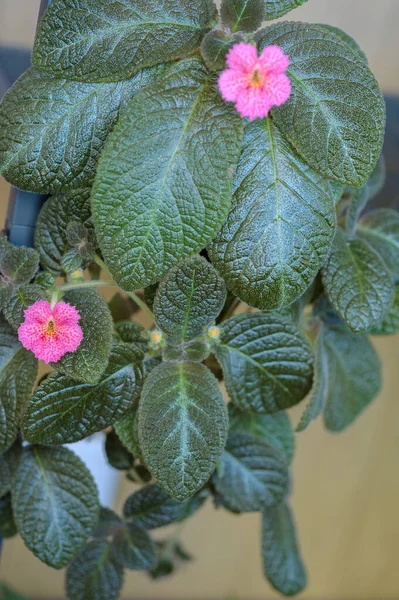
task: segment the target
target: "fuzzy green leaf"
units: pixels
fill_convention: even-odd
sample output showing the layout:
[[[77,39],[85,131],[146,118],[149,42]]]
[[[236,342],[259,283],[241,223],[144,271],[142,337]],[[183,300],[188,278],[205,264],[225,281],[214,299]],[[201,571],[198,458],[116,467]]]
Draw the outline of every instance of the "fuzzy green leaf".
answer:
[[[97,540],[88,542],[83,550],[68,567],[66,575],[66,592],[68,600],[118,600],[123,583],[124,576],[123,567],[115,556],[111,540]]]
[[[292,513],[288,505],[282,503],[276,506],[268,508],[263,511],[262,528],[262,552],[265,576],[274,588],[282,594],[289,596],[298,594],[306,587],[307,581],[306,571],[302,561],[296,537],[295,525]]]
[[[16,286],[29,282],[35,275],[39,266],[39,254],[32,248],[28,248],[23,246],[19,247],[8,245],[0,254],[0,272],[3,276],[5,282]]]
[[[333,33],[337,37],[338,37],[346,44],[355,52],[357,53],[360,58],[366,62],[368,62],[367,56],[360,47],[356,40],[351,36],[339,28],[334,26],[322,23],[317,23],[317,26],[327,30]]]
[[[342,327],[326,327],[323,342],[326,355],[321,365],[324,371],[323,376],[326,387],[324,391],[325,399],[324,419],[327,429],[334,432],[342,431],[354,422],[360,414],[378,394],[381,387],[381,368],[378,356],[369,340],[365,336],[352,333]]]
[[[265,315],[255,313],[234,317],[223,323],[221,342],[215,349],[216,356],[222,366],[228,393],[234,404],[242,409],[271,414],[290,407],[301,401],[310,390],[312,381],[312,351],[309,343],[294,325],[288,321],[275,315]]]
[[[39,300],[47,299],[46,294],[44,289],[38,285],[34,284],[25,284],[14,290],[12,295],[4,308],[4,315],[8,322],[16,329],[21,325],[24,320],[24,310]]]
[[[241,31],[250,32],[259,28],[265,17],[265,0],[222,0],[220,11],[223,23],[228,26],[232,32]]]
[[[382,259],[367,242],[360,240],[347,240],[340,228],[337,233],[329,256],[322,270],[323,282],[327,296],[335,310],[351,330],[357,333],[367,331],[380,322],[386,315],[393,303],[394,290],[390,275]]]
[[[139,433],[140,445],[145,463],[158,483],[169,495],[181,501],[192,495],[206,483],[212,473],[224,447],[227,434],[228,422],[226,407],[216,379],[206,367],[199,363],[164,363],[152,371],[145,382],[139,406]]]
[[[130,291],[149,285],[160,279],[173,264],[202,249],[213,237],[225,219],[231,202],[232,170],[238,158],[241,133],[241,120],[233,108],[224,102],[204,65],[197,58],[182,61],[169,70],[157,84],[137,94],[109,138],[100,161],[92,195],[93,213],[97,236],[107,264],[116,282],[124,289]]]
[[[356,236],[367,241],[381,257],[394,277],[399,277],[399,213],[391,209],[378,209],[367,214],[360,220],[356,234]]]
[[[39,386],[27,406],[24,417],[23,431],[26,439],[32,443],[49,444],[63,444],[78,441],[119,421],[127,412],[135,407],[141,390],[144,376],[143,353],[133,345],[120,343],[113,346],[107,367],[98,384],[92,385],[77,382],[66,375],[53,373]]]
[[[122,320],[115,323],[115,333],[118,339],[126,343],[133,344],[137,347],[145,354],[148,350],[148,342],[145,336],[146,330],[140,325],[132,321],[128,320]]]
[[[235,177],[233,205],[226,221],[210,248],[212,260],[233,293],[252,306],[266,310],[274,309],[294,301],[304,293],[315,277],[326,258],[334,235],[336,218],[334,198],[328,182],[305,164],[294,152],[270,119],[249,123],[245,129],[243,149]]]
[[[281,17],[286,14],[290,11],[304,4],[308,0],[264,0],[266,8],[265,20],[273,20]]]
[[[226,64],[226,57],[230,49],[236,44],[241,42],[245,42],[244,34],[238,33],[231,35],[223,30],[213,29],[204,36],[201,45],[201,54],[207,67],[212,71],[219,71],[225,68]]]
[[[53,449],[36,446],[25,448],[12,484],[12,496],[14,516],[20,534],[28,548],[42,561],[55,568],[61,568],[67,564],[80,549],[92,531],[98,519],[99,505],[97,489],[91,474],[81,460],[71,451],[62,447]]]
[[[166,61],[183,57],[193,52],[198,47],[203,36],[213,23],[216,16],[215,6],[211,0],[198,0],[194,3],[190,0],[164,0],[160,3],[156,0],[120,0],[116,5],[110,5],[108,0],[57,0],[47,10],[40,24],[32,57],[33,64],[43,70],[68,79],[91,82],[114,81],[127,78],[140,69]]]
[[[233,510],[241,512],[250,512],[260,510],[266,506],[271,506],[281,501],[288,492],[289,480],[287,464],[273,447],[258,436],[244,432],[230,432],[215,482],[216,489],[220,492]]]
[[[395,288],[395,295],[393,304],[391,308],[388,312],[383,321],[374,327],[370,332],[373,335],[393,335],[399,332],[399,283],[396,283]]]
[[[68,353],[56,363],[52,365],[57,371],[79,381],[91,384],[97,383],[106,368],[112,347],[113,327],[112,318],[107,304],[104,299],[95,289],[78,289],[66,293],[62,300],[76,307],[81,317],[79,323],[83,332],[83,339],[77,350],[72,353]]]
[[[118,531],[114,539],[114,552],[117,559],[124,567],[133,570],[145,570],[149,569],[154,565],[156,558],[155,549],[155,545],[147,531],[135,523],[129,523],[125,528]]]
[[[358,220],[362,212],[366,207],[369,201],[381,191],[385,183],[386,177],[386,171],[385,162],[382,154],[373,172],[365,184],[360,188],[347,188],[346,192],[349,197],[349,202],[346,215],[346,229],[349,234],[352,235],[357,225]]]
[[[229,423],[231,432],[246,432],[258,437],[265,441],[276,449],[289,465],[294,457],[295,445],[295,440],[290,421],[286,413],[282,411],[273,415],[267,415],[240,410],[231,404],[229,406]]]
[[[305,23],[284,22],[271,26],[255,35],[260,50],[271,44],[279,45],[290,57],[290,66],[287,73],[292,82],[292,92],[289,100],[282,106],[272,110],[273,119],[283,134],[310,165],[325,176],[345,184],[359,187],[364,184],[372,172],[381,153],[385,129],[385,103],[377,83],[366,62],[344,41],[328,29]]]
[[[226,290],[224,282],[212,265],[200,256],[194,256],[172,268],[159,285],[153,308],[157,325],[167,336],[168,344],[177,345],[193,339],[204,333],[204,328],[212,323],[222,310],[226,297]]]
[[[23,348],[11,327],[0,317],[0,454],[8,449],[16,438],[24,406],[30,395],[38,370],[38,362],[32,353]]]
[[[132,410],[123,419],[114,424],[115,431],[122,443],[131,454],[137,458],[141,458],[141,454],[138,437],[138,419],[137,410]]]
[[[0,109],[0,172],[7,181],[24,190],[46,193],[55,193],[66,189],[90,186],[94,179],[99,158],[108,135],[128,103],[140,88],[150,84],[164,71],[165,65],[137,73],[133,78],[123,82],[96,84],[82,83],[59,78],[31,67],[17,82],[5,96]],[[78,14],[77,10],[72,10],[71,15]]]

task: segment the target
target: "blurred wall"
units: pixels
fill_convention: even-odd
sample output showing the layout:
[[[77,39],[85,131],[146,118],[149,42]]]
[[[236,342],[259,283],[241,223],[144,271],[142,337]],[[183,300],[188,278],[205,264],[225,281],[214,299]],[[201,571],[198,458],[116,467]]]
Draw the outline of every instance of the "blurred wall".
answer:
[[[399,571],[396,564],[399,551],[399,477],[397,464],[399,455],[399,337],[375,340],[384,366],[384,388],[379,398],[349,431],[338,436],[327,434],[319,421],[297,437],[297,452],[293,467],[294,489],[292,504],[295,512],[303,554],[309,571],[309,587],[302,597],[307,600],[396,600],[399,596]],[[278,597],[263,579],[259,545],[260,520],[258,514],[235,517],[216,510],[209,504],[186,524],[182,540],[197,559],[170,580],[153,583],[143,574],[131,573],[127,575],[123,594],[125,598],[189,600],[258,600]],[[397,60],[399,45],[396,31],[399,24],[399,0],[309,0],[308,4],[292,13],[290,18],[317,22],[322,21],[342,27],[356,38],[369,56],[372,67],[385,91],[399,92]],[[0,577],[20,590],[37,598],[64,598],[62,573],[46,567],[27,550],[20,539],[5,542],[0,573]],[[0,0],[0,43],[30,46],[33,40],[39,0]],[[7,184],[0,182],[0,223],[4,220],[8,191]],[[131,484],[122,482],[119,492],[118,508],[132,489]],[[298,407],[290,413],[293,423],[297,423],[303,407]]]

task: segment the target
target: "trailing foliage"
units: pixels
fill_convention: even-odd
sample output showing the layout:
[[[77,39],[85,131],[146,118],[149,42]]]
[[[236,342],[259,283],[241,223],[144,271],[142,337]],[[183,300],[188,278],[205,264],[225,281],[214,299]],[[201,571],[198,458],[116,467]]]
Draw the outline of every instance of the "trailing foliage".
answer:
[[[6,95],[0,107],[0,172],[13,186],[48,195],[35,230],[35,248],[15,247],[0,235],[0,537],[19,535],[41,561],[57,569],[66,566],[66,593],[69,600],[116,600],[120,596],[125,570],[145,570],[154,579],[167,576],[192,558],[179,541],[180,528],[207,502],[235,514],[257,511],[262,517],[261,546],[265,577],[282,595],[298,594],[307,584],[290,502],[295,437],[287,410],[302,402],[304,410],[295,430],[303,431],[321,414],[327,431],[340,432],[352,424],[380,392],[381,364],[368,336],[399,333],[399,215],[387,207],[368,212],[367,203],[384,187],[385,169],[381,154],[385,124],[385,103],[363,51],[347,33],[328,25],[289,22],[269,23],[307,0],[222,0],[219,13],[211,0],[53,0],[38,29],[31,67]],[[237,68],[237,48],[254,56],[277,44],[288,58],[289,100],[253,121],[243,119],[217,87],[221,70]],[[65,445],[103,431],[108,464],[124,473],[133,486],[120,515],[100,506],[95,481],[83,462]],[[41,343],[55,344],[59,334],[70,349],[72,326],[81,336],[73,351],[66,351],[37,382],[38,359],[22,345],[21,328]],[[54,318],[34,321],[31,311],[44,306]],[[153,530],[174,526],[172,535],[153,540]],[[108,304],[99,289],[104,286],[117,289]],[[257,70],[248,85],[264,85]]]

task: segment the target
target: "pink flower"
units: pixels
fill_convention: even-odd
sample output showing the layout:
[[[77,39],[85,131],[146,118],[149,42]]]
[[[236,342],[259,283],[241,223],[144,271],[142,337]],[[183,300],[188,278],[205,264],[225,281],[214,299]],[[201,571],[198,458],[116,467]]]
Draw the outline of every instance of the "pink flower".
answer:
[[[18,330],[18,338],[25,348],[32,351],[37,358],[46,362],[57,362],[65,353],[76,351],[83,338],[82,330],[78,323],[80,316],[75,307],[63,302],[57,302],[52,310],[50,303],[44,300],[36,302],[24,311],[25,319]]]
[[[257,118],[265,118],[273,106],[280,106],[287,101],[291,93],[291,81],[285,73],[290,63],[289,58],[278,45],[266,46],[258,58],[256,47],[251,44],[240,43],[233,46],[227,56],[228,69],[222,72],[219,78],[219,88],[223,98],[229,102],[235,102],[237,110],[242,117],[248,117],[251,121]]]

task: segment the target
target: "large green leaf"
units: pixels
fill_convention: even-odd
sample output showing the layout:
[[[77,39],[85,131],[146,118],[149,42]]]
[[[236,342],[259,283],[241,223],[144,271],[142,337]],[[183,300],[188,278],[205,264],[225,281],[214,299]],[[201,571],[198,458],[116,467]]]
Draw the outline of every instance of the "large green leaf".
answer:
[[[125,567],[132,570],[143,570],[150,569],[154,564],[156,559],[155,546],[150,536],[147,531],[135,523],[129,523],[126,527],[117,532],[114,539],[114,550],[116,558]]]
[[[80,459],[71,451],[62,447],[54,449],[34,446],[25,448],[12,482],[12,496],[14,516],[20,534],[28,548],[42,561],[55,568],[61,568],[67,564],[80,549],[92,531],[98,519],[99,505],[97,489],[90,472]]]
[[[393,304],[391,308],[381,323],[372,328],[373,329],[369,332],[373,335],[391,335],[399,333],[399,283],[396,283],[395,288],[395,295]]]
[[[381,368],[379,358],[372,345],[365,335],[354,334],[342,327],[326,327],[323,338],[323,350],[325,357],[320,365],[323,370],[325,404],[324,413],[324,419],[327,429],[334,432],[343,430],[353,423],[360,414],[378,394],[381,387]]]
[[[257,29],[262,23],[265,16],[265,0],[222,0],[221,7],[221,15],[223,23],[228,26],[232,32],[241,31],[245,31],[249,32]]]
[[[214,3],[210,0],[178,0],[163,0],[160,4],[159,0],[121,0],[116,4],[110,4],[108,0],[57,0],[47,10],[40,24],[34,48],[32,62],[41,69],[69,79],[92,82],[107,81],[115,81],[129,77],[138,70],[165,61],[183,57],[193,52],[199,46],[203,36],[213,23],[216,15]]]
[[[266,8],[266,20],[272,20],[281,17],[290,11],[304,4],[308,0],[264,0]]]
[[[106,368],[112,347],[113,325],[112,318],[107,304],[104,299],[95,289],[77,289],[66,293],[63,300],[76,307],[81,317],[79,323],[83,332],[83,340],[75,352],[67,354],[53,365],[56,370],[76,380],[92,384],[97,383]]]
[[[5,282],[16,286],[29,282],[35,275],[39,266],[39,255],[34,249],[23,246],[18,247],[9,245],[6,245],[0,253],[0,272],[2,275]]]
[[[272,44],[277,44],[288,54],[290,61],[288,72],[292,85],[291,97],[284,105],[272,111],[274,121],[285,136],[309,164],[325,176],[340,182],[358,187],[364,184],[372,172],[381,153],[385,127],[385,104],[377,83],[366,62],[341,38],[326,28],[305,23],[286,22],[273,25],[257,34],[256,38],[260,49]]]
[[[327,181],[306,165],[283,138],[271,119],[255,120],[246,126],[242,153],[235,177],[233,204],[226,222],[210,247],[212,260],[233,293],[249,304],[258,308],[270,310],[292,302],[302,295],[312,282],[327,256],[335,232],[335,203],[331,189]]]
[[[263,510],[262,531],[262,552],[265,576],[276,590],[287,596],[298,594],[306,587],[307,579],[306,572],[301,557],[296,537],[295,524],[290,508],[284,502],[278,505]]]
[[[295,440],[290,421],[286,413],[282,411],[273,415],[268,415],[240,410],[230,403],[229,408],[229,419],[230,431],[240,431],[247,432],[259,437],[267,442],[276,449],[289,465],[293,459],[295,448]]]
[[[275,315],[265,315],[254,313],[234,317],[223,323],[221,342],[215,349],[216,355],[222,366],[228,393],[234,403],[242,409],[271,414],[290,407],[301,401],[310,389],[312,381],[312,351],[309,343],[292,323]]]
[[[179,62],[155,85],[137,94],[109,138],[101,158],[93,190],[93,213],[97,234],[105,259],[113,277],[123,289],[131,291],[159,280],[174,263],[198,251],[212,239],[224,221],[230,205],[232,185],[232,170],[238,158],[241,133],[241,120],[235,110],[222,100],[213,80],[198,58]]]
[[[24,311],[31,305],[40,300],[47,299],[47,297],[44,289],[38,285],[34,284],[25,284],[14,289],[12,294],[4,308],[4,315],[8,322],[17,330],[24,320]]]
[[[191,340],[203,333],[206,326],[212,323],[222,310],[226,297],[226,290],[224,282],[212,265],[199,255],[188,259],[172,268],[161,282],[156,295],[153,308],[157,326],[166,333],[168,343],[175,345]]]
[[[66,592],[68,600],[118,600],[123,583],[124,576],[123,567],[116,557],[111,540],[96,540],[88,542],[82,551],[69,566],[66,575]]]
[[[333,307],[351,330],[355,332],[364,332],[381,322],[393,303],[394,290],[390,275],[382,259],[367,242],[360,240],[347,240],[342,230],[338,229],[330,254],[322,270],[323,281],[326,293]]]
[[[32,353],[23,348],[12,329],[0,315],[0,454],[8,449],[16,438],[24,406],[30,395],[38,371],[38,362]]]
[[[216,379],[206,367],[199,363],[164,363],[152,371],[145,382],[139,406],[139,433],[140,445],[145,463],[158,483],[169,495],[181,501],[192,495],[206,483],[212,473],[224,447],[227,434],[228,422],[226,407]]]
[[[230,432],[215,482],[216,488],[222,495],[233,510],[241,512],[250,512],[260,510],[264,507],[273,505],[281,501],[288,492],[289,480],[287,464],[273,447],[260,437],[244,432]]]
[[[129,101],[140,88],[153,82],[166,66],[141,71],[127,81],[114,83],[88,84],[58,78],[31,67],[17,82],[5,96],[0,108],[0,173],[11,183],[22,189],[45,193],[53,193],[67,189],[91,185],[97,168],[97,163],[107,137]]]
[[[330,25],[322,23],[317,23],[317,26],[327,30],[333,33],[337,37],[338,37],[354,51],[358,54],[361,59],[368,62],[367,56],[360,47],[356,40],[351,36],[341,29],[337,27]]]
[[[356,234],[362,239],[366,240],[376,251],[384,261],[393,276],[399,277],[399,213],[391,209],[378,209],[367,214],[360,220]]]
[[[62,259],[68,247],[67,238],[67,228],[69,223],[74,222],[79,222],[83,223],[89,219],[91,214],[90,203],[90,188],[83,188],[55,195],[47,200],[40,212],[35,231],[35,246],[40,255],[40,259],[42,266],[55,275],[61,274],[63,270],[61,265]]]
[[[26,408],[23,429],[25,438],[32,443],[49,444],[63,444],[78,441],[119,421],[127,412],[135,407],[141,390],[144,375],[143,354],[135,346],[121,342],[113,346],[108,365],[99,382],[95,385],[79,383],[67,376],[56,373],[52,374],[39,386]]]

